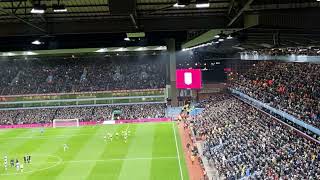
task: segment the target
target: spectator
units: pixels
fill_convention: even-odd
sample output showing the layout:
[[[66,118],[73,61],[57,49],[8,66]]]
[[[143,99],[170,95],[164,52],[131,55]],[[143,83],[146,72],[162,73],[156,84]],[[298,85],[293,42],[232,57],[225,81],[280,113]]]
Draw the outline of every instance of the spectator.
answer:
[[[218,171],[221,177],[229,180],[240,179],[245,177],[251,179],[320,179],[320,161],[315,158],[315,152],[319,154],[319,148],[318,144],[313,143],[302,137],[295,134],[295,132],[280,124],[270,116],[265,114],[250,106],[230,96],[226,99],[221,97],[209,99],[204,105],[206,108],[199,116],[192,120],[189,120],[190,126],[198,137],[204,136],[203,154]]]
[[[138,105],[126,105],[90,107],[72,107],[62,108],[40,109],[12,110],[4,110],[0,111],[1,115],[0,124],[5,125],[23,124],[46,123],[50,123],[54,119],[79,119],[79,121],[98,121],[111,120],[113,111],[116,110],[121,110],[120,119],[126,120],[148,118],[163,118],[165,115],[165,104],[140,104]]]
[[[232,87],[254,98],[264,102],[276,108],[286,112],[316,127],[320,128],[320,64],[302,63],[292,63],[269,61],[264,61],[254,65],[248,72],[238,76],[239,77],[232,82]]]
[[[150,59],[146,56],[147,61],[139,61],[134,57],[126,57],[126,59],[110,59],[97,60],[89,59],[69,60],[67,59],[51,61],[53,60],[19,60],[1,61],[0,65],[3,69],[0,73],[0,91],[1,95],[31,94],[52,93],[77,92],[105,91],[108,90],[146,89],[165,88],[165,66],[161,61]]]

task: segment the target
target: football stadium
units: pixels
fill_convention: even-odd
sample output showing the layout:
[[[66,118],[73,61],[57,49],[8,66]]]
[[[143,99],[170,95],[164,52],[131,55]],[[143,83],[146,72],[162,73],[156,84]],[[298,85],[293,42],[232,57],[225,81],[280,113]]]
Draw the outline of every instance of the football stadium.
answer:
[[[316,180],[320,179],[320,23],[320,0],[0,0],[0,180]]]

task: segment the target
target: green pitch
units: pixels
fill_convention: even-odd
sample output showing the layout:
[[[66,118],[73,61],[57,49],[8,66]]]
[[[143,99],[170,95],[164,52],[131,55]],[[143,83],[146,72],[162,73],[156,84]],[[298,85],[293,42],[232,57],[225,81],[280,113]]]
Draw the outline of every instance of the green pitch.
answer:
[[[0,179],[11,180],[150,180],[188,180],[188,174],[177,128],[174,123],[147,123],[145,124],[137,124],[109,125],[92,127],[66,128],[47,128],[42,135],[39,129],[18,129],[0,130]],[[29,153],[32,157],[30,164],[25,164],[23,172],[17,171],[15,167],[10,167],[10,161],[12,158],[17,159],[23,164],[23,156]],[[104,137],[107,132],[114,134],[122,131],[128,129],[131,133],[126,144],[121,134],[118,139],[113,134],[113,141],[104,141]],[[8,155],[8,171],[4,167],[4,155]],[[65,153],[63,147],[64,144],[68,144],[69,148]]]

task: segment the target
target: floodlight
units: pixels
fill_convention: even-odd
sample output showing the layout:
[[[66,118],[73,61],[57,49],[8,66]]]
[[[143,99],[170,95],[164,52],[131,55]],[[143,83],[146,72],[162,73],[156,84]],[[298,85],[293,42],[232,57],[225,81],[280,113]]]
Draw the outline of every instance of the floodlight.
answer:
[[[233,38],[230,34],[227,38],[228,40],[233,39]]]
[[[206,8],[210,7],[210,5],[209,0],[196,0],[196,7],[199,8]]]
[[[59,13],[60,12],[67,12],[67,7],[66,9],[65,5],[53,5],[52,8],[53,8],[53,12]]]
[[[176,3],[172,6],[175,7],[179,7],[177,8],[181,7],[185,7],[187,5],[181,5],[177,3]]]
[[[34,5],[34,6],[30,12],[33,14],[43,14],[45,12],[46,6],[44,5]]]

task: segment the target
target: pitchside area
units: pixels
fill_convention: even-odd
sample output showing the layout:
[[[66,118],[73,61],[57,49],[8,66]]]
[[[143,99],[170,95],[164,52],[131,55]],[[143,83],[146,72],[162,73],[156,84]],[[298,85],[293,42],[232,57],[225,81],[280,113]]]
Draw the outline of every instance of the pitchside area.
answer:
[[[47,128],[42,135],[39,129],[18,129],[0,130],[0,152],[1,156],[0,173],[0,179],[13,180],[81,180],[89,179],[92,180],[147,180],[151,179],[158,180],[188,180],[188,174],[178,132],[177,127],[174,123],[146,123],[144,124],[131,124],[95,126],[64,128]],[[23,172],[10,167],[10,158],[19,159],[20,163],[23,163],[23,157],[27,154],[31,154],[31,164],[25,164]],[[126,144],[121,134],[118,138],[114,134],[118,132],[119,134],[127,129],[132,132]],[[8,155],[8,170],[5,172],[3,159],[6,154]],[[113,133],[113,140],[104,141],[104,136],[108,133]],[[69,149],[64,153],[64,144],[68,145]]]

